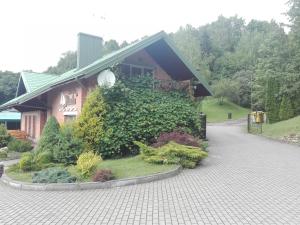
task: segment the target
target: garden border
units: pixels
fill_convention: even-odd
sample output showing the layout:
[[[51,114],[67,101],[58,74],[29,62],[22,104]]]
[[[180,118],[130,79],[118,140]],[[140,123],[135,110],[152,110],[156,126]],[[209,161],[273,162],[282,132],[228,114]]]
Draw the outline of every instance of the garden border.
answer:
[[[23,182],[13,180],[4,173],[0,181],[5,184],[13,188],[21,190],[44,191],[73,191],[84,190],[101,189],[105,189],[139,184],[151,182],[169,178],[179,174],[183,167],[179,166],[174,169],[170,171],[144,176],[130,178],[115,180],[104,182],[94,182],[72,183],[65,183],[39,184]]]

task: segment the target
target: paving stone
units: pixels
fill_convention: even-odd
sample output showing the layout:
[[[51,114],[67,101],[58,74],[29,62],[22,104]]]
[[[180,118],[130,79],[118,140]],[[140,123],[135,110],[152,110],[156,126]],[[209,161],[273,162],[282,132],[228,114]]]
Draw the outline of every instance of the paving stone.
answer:
[[[239,126],[214,125],[208,127],[208,138],[210,139],[209,156],[200,167],[193,170],[185,170],[178,176],[164,180],[137,185],[104,190],[66,191],[19,191],[0,183],[0,224],[121,224],[300,224],[300,147],[276,142],[242,132],[243,128]]]

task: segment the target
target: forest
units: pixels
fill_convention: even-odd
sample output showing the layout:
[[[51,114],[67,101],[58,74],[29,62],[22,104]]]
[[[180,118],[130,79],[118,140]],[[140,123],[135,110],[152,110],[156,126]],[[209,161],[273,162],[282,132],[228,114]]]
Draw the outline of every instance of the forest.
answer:
[[[284,12],[289,19],[289,24],[280,24],[275,21],[263,21],[253,20],[247,23],[244,19],[237,16],[229,17],[219,16],[217,20],[203,26],[195,27],[188,25],[181,27],[175,32],[169,34],[171,38],[193,66],[204,76],[212,87],[215,97],[219,98],[222,105],[222,99],[226,98],[238,105],[256,110],[267,111],[270,123],[290,118],[300,114],[300,0],[289,0],[288,4],[289,10]],[[14,97],[18,79],[18,73],[0,71],[0,104]],[[76,52],[69,51],[63,54],[56,66],[51,66],[44,72],[60,74],[76,66]],[[114,40],[104,42],[103,50],[104,54],[111,52],[127,45],[126,41],[121,44]]]

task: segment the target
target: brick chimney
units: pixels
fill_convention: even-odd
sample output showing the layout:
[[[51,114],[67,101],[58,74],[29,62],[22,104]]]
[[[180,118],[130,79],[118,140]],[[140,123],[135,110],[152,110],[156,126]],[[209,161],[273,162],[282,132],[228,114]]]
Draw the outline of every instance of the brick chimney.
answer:
[[[77,58],[77,69],[83,68],[84,67],[92,63],[100,58],[101,58],[103,49],[103,39],[100,37],[87,34],[83,33],[79,33],[78,36]]]

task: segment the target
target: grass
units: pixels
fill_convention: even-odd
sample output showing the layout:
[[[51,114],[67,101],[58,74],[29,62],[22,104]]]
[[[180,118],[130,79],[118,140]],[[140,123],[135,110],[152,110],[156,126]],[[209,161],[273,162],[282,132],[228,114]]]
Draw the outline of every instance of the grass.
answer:
[[[292,134],[296,134],[300,135],[300,116],[298,116],[291,119],[279,122],[272,124],[263,125],[263,135],[269,137],[278,139]]]
[[[119,179],[126,178],[141,176],[154,174],[167,171],[174,169],[177,165],[163,165],[151,164],[144,161],[138,156],[134,156],[136,157],[131,157],[119,159],[111,160],[105,160],[100,163],[97,168],[100,169],[110,169],[114,175],[115,179]],[[7,171],[6,169],[6,174],[10,177],[15,180],[27,182],[31,182],[31,179],[33,172],[23,172],[19,171],[16,165],[12,165]],[[75,166],[66,167],[70,173],[75,176],[79,178],[79,181],[91,181],[91,178],[84,179],[80,178]]]
[[[203,100],[200,105],[199,110],[203,112],[207,115],[207,121],[210,122],[223,122],[228,120],[228,113],[231,112],[232,114],[232,120],[240,119],[242,118],[246,118],[248,113],[250,112],[250,110],[239,106],[225,99],[222,105],[220,105],[218,99],[217,99],[209,97]]]

